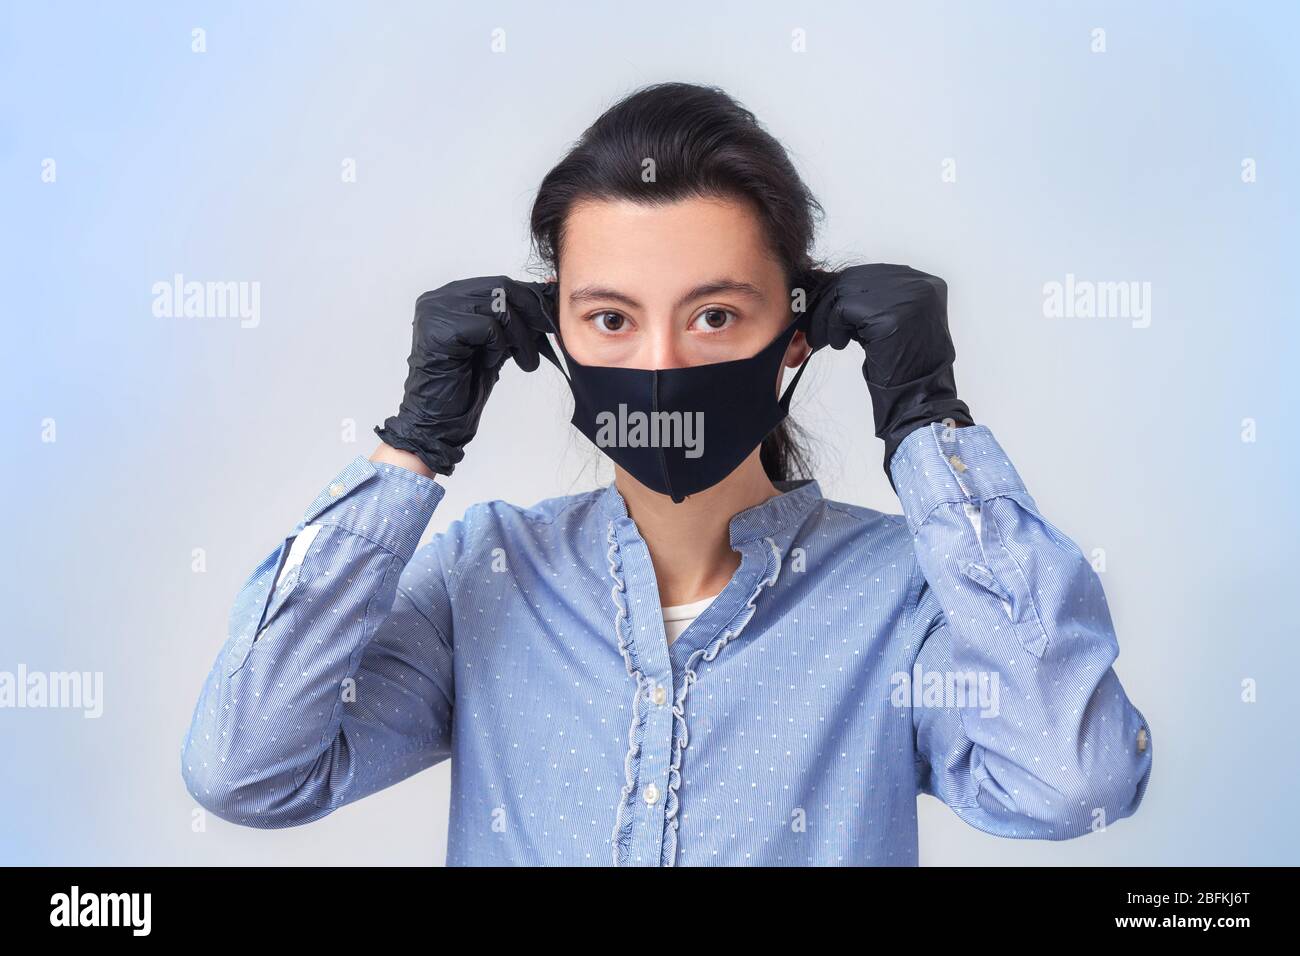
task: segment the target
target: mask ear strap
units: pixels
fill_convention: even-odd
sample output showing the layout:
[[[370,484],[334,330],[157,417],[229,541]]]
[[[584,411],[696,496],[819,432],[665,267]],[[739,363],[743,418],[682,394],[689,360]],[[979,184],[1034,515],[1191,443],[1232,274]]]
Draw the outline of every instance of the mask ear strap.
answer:
[[[572,381],[564,366],[560,361],[548,337],[548,333],[554,333],[559,340],[558,322],[555,317],[556,309],[554,296],[557,286],[548,283],[543,291],[538,291],[535,287],[531,287],[538,299],[540,311],[545,327],[540,329],[535,329],[538,354],[552,363],[571,385]]]
[[[779,400],[779,404],[783,411],[788,412],[789,406],[793,393],[809,362],[814,352],[810,352],[798,369],[795,375],[787,387],[784,393]]]
[[[780,407],[783,411],[788,413],[789,406],[793,393],[809,362],[819,348],[811,348],[809,354],[800,366],[779,400]],[[810,313],[804,313],[796,319],[794,324],[796,328],[807,333],[811,317]]]
[[[569,375],[560,361],[548,337],[544,334],[539,334],[538,343],[538,351],[541,356],[549,360],[571,384],[571,380]]]

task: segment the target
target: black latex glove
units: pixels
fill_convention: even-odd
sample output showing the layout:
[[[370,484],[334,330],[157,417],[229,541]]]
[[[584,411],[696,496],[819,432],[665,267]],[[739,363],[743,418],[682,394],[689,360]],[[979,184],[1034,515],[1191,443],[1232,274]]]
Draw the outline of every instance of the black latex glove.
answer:
[[[884,469],[893,486],[889,465],[898,445],[913,431],[930,423],[950,421],[955,427],[975,424],[966,404],[957,397],[953,368],[955,349],[947,327],[947,284],[941,279],[903,265],[875,263],[854,266],[835,272],[812,270],[809,277],[810,346],[842,349],[851,341],[858,341],[866,351],[862,371],[871,395],[876,435],[885,442]]]
[[[541,301],[541,283],[519,281],[501,275],[457,280],[420,296],[416,305],[405,392],[398,414],[389,418],[374,430],[387,445],[414,453],[437,475],[450,475],[464,456],[464,446],[474,437],[484,406],[507,358],[513,358],[525,372],[539,367],[538,330],[545,327]]]

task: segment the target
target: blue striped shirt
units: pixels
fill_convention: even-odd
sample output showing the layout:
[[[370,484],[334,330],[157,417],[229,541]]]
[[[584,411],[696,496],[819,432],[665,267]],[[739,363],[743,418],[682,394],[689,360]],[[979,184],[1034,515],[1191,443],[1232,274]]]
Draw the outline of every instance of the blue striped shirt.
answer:
[[[484,501],[418,547],[445,489],[435,480],[359,456],[326,485],[300,521],[252,573],[234,601],[226,640],[201,691],[180,755],[185,783],[199,804],[228,822],[267,829],[305,824],[446,759],[452,759],[447,865],[916,865],[918,793],[931,794],[977,829],[1006,837],[1062,840],[1100,829],[1137,811],[1151,773],[1151,731],[1112,670],[1119,649],[1099,577],[1076,545],[1043,517],[987,425],[945,430],[938,423],[909,434],[890,464],[902,516],[826,499],[815,480],[780,483],[781,493],[732,517],[728,533],[742,563],[726,587],[671,645],[666,640],[650,553],[615,485],[524,506]]]

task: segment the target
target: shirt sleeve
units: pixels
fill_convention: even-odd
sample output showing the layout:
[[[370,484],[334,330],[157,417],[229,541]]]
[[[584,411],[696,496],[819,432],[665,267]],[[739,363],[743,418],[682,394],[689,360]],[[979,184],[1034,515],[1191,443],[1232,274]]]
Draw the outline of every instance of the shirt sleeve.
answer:
[[[305,824],[449,757],[452,704],[452,648],[449,622],[436,626],[399,586],[401,577],[445,489],[435,481],[407,470],[357,457],[325,487],[290,534],[252,572],[235,599],[225,641],[208,676],[182,744],[182,774],[193,798],[220,818],[249,827],[276,828]]]
[[[890,464],[913,542],[918,569],[911,625],[916,658],[907,680],[915,739],[919,790],[941,799],[971,826],[999,836],[1061,840],[1085,834],[1136,812],[1152,770],[1152,743],[1146,718],[1129,701],[1112,666],[1119,648],[1099,577],[1078,547],[1040,514],[1013,465],[986,425],[946,428],[937,422],[907,436]]]

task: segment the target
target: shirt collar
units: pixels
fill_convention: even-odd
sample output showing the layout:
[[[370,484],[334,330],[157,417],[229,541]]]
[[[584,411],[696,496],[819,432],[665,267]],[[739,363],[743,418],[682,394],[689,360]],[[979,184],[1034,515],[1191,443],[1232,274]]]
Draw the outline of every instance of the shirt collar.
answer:
[[[734,515],[729,524],[730,543],[733,549],[744,543],[763,536],[770,536],[787,526],[801,520],[822,502],[823,496],[818,481],[808,478],[773,482],[781,493]],[[610,520],[629,517],[625,500],[612,480],[599,493],[601,511]]]

